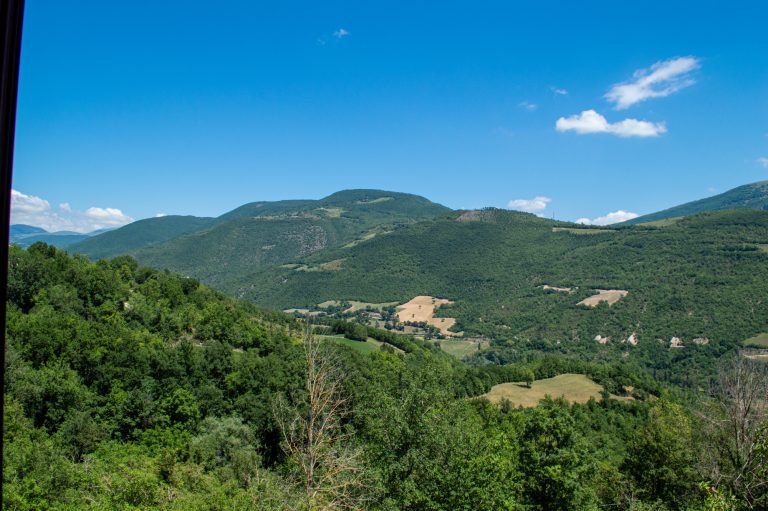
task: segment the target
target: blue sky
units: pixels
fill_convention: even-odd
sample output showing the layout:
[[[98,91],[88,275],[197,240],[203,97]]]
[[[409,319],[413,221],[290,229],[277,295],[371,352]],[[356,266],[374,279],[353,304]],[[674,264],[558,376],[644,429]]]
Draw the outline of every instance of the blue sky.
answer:
[[[765,2],[465,1],[425,2],[294,1],[224,2],[212,9],[209,2],[71,1],[27,1],[22,54],[14,183],[14,221],[36,222],[44,227],[86,230],[166,213],[215,216],[250,201],[321,197],[343,188],[382,188],[419,194],[454,208],[516,207],[564,220],[595,219],[620,211],[644,214],[768,177],[768,126],[768,6]]]

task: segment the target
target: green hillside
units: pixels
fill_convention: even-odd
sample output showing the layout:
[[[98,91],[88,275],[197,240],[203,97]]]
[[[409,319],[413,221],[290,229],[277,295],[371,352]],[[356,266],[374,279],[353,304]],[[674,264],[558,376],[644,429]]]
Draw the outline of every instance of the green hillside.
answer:
[[[72,245],[67,249],[73,253],[81,253],[93,259],[108,258],[126,254],[135,255],[143,264],[171,269],[206,280],[210,284],[218,285],[225,275],[241,275],[263,265],[290,262],[321,249],[359,241],[406,224],[434,217],[449,212],[448,208],[414,195],[376,190],[345,190],[319,200],[294,200],[248,203],[215,219],[189,216],[170,216],[141,220],[115,230]]]
[[[294,262],[321,250],[352,244],[411,223],[444,214],[451,210],[421,197],[405,194],[372,190],[352,190],[337,193],[319,201],[285,201],[277,203],[255,203],[246,205],[219,218],[210,228],[177,237],[166,242],[138,250],[128,251],[142,263],[153,267],[166,268],[199,278],[211,285],[220,287],[226,281],[246,275],[261,267]]]
[[[686,216],[706,212],[711,212],[734,209],[745,209],[768,210],[768,181],[762,181],[738,187],[718,195],[676,206],[665,210],[643,216],[624,222],[624,224],[636,224]]]
[[[768,240],[768,212],[741,210],[693,216],[661,229],[639,226],[583,231],[595,233],[587,237],[563,224],[520,213],[490,210],[423,222],[351,247],[325,251],[305,259],[302,267],[270,268],[223,282],[222,289],[265,306],[310,308],[327,300],[356,300],[375,303],[408,300],[418,295],[442,296],[456,302],[440,308],[438,314],[459,319],[454,330],[497,339],[497,346],[537,343],[539,347],[564,352],[587,352],[591,358],[612,357],[631,349],[632,353],[652,365],[655,357],[668,358],[670,338],[680,337],[687,348],[669,357],[687,359],[734,348],[739,342],[768,329],[768,256],[761,248]],[[604,303],[592,309],[577,303],[595,294],[597,289],[628,290],[627,296],[610,306]],[[572,293],[545,291],[543,285],[574,288]],[[621,342],[635,332],[640,341],[636,348]],[[593,340],[597,335],[612,339],[603,346]],[[709,340],[705,346],[691,344],[698,337]],[[316,271],[300,271],[306,266]]]
[[[140,248],[160,243],[184,234],[206,228],[212,224],[215,219],[190,216],[170,215],[161,217],[139,220],[118,229],[101,234],[72,245],[68,247],[69,252],[83,254],[93,259],[108,258],[123,254],[129,253]]]
[[[724,392],[706,396],[665,387],[631,363],[621,360],[593,364],[554,354],[535,354],[523,362],[499,366],[466,367],[431,344],[369,328],[358,342],[348,336],[362,325],[335,324],[347,337],[321,335],[302,343],[303,325],[283,314],[266,312],[227,297],[180,275],[139,267],[130,256],[94,263],[40,243],[25,250],[11,246],[9,268],[6,375],[3,439],[3,510],[135,509],[169,511],[214,509],[267,511],[337,509],[331,499],[339,495],[358,509],[392,510],[609,509],[702,510],[763,509],[768,493],[743,490],[741,472],[728,472],[732,460],[719,447],[739,445],[731,427],[708,428],[704,416],[726,421],[733,402]],[[756,422],[750,469],[749,481],[765,481],[764,460],[768,437]],[[486,220],[534,231],[548,224],[540,219],[492,214]],[[756,382],[765,377],[764,366],[755,364],[748,367]],[[709,481],[711,473],[725,474],[714,489]],[[717,505],[734,494],[733,507]],[[307,494],[307,481],[323,492]],[[633,496],[632,507],[625,506],[627,492]],[[762,419],[751,411],[745,420]],[[317,459],[308,472],[306,459]]]

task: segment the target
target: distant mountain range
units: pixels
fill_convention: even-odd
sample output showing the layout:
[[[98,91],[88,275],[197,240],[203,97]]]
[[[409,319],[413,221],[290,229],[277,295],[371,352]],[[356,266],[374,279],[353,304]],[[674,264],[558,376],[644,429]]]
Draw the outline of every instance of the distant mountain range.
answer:
[[[10,226],[10,231],[9,242],[26,248],[36,242],[43,242],[60,248],[64,248],[68,247],[74,243],[96,236],[104,234],[112,229],[102,229],[86,233],[79,233],[71,231],[62,231],[50,232],[38,227],[24,224],[15,224]]]
[[[288,263],[322,250],[360,242],[405,225],[448,213],[451,209],[415,195],[377,190],[345,190],[319,200],[296,200],[248,203],[217,218],[170,216],[138,221],[108,233],[73,244],[67,250],[84,254],[92,258],[108,258],[123,254],[131,254],[145,265],[170,269],[199,278],[214,285],[220,285],[234,276],[252,272],[264,266]]]
[[[66,249],[95,259],[131,254],[143,265],[173,270],[196,278],[227,293],[272,308],[304,308],[318,310],[321,303],[340,300],[374,303],[403,303],[418,295],[446,298],[456,303],[442,307],[438,314],[458,319],[453,331],[505,340],[586,341],[599,337],[610,350],[622,350],[621,342],[635,333],[647,361],[659,357],[658,348],[672,337],[712,341],[711,350],[724,343],[731,348],[744,339],[768,330],[768,302],[759,298],[768,295],[768,210],[768,181],[736,188],[724,194],[635,219],[636,225],[590,227],[540,218],[530,214],[494,209],[455,211],[415,195],[377,190],[344,190],[323,199],[249,203],[217,218],[175,216],[147,219],[69,245]],[[592,308],[578,304],[603,290],[614,290],[619,302]],[[26,241],[46,234],[28,226],[15,226],[14,234]],[[559,346],[563,352],[584,348],[581,344]]]
[[[768,210],[768,180],[744,185],[714,196],[687,203],[664,210],[635,218],[623,223],[628,225],[644,223],[688,216],[699,213],[739,209]]]

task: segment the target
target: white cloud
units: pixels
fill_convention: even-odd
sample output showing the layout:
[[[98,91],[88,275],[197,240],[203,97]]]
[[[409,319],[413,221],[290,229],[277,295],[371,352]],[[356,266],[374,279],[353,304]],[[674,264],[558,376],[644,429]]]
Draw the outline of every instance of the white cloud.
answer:
[[[39,197],[24,194],[16,190],[12,190],[11,223],[27,224],[40,227],[52,232],[64,230],[84,233],[110,227],[118,227],[132,222],[133,218],[126,215],[120,210],[115,208],[107,208],[91,207],[84,211],[79,211],[71,208],[70,204],[65,202],[60,204],[57,209],[53,208],[48,201]]]
[[[580,218],[575,221],[577,223],[587,225],[595,225],[602,226],[622,222],[636,218],[640,215],[632,212],[621,210],[619,210],[606,215],[592,219],[586,218]]]
[[[544,196],[538,196],[531,199],[519,199],[511,200],[508,204],[508,208],[511,209],[530,213],[539,214],[543,212],[552,199]]]
[[[154,215],[155,218],[159,218],[167,216],[167,214],[162,212],[160,212]]]
[[[523,101],[518,104],[519,107],[524,109],[528,111],[534,111],[538,108],[537,104],[526,101]]]
[[[333,32],[333,36],[339,39],[340,39],[346,36],[350,35],[350,32],[343,28],[339,28],[339,29]]]
[[[757,159],[757,163],[764,167],[764,168],[768,168],[768,157],[761,157]]]
[[[568,93],[569,92],[565,89],[552,86],[550,89],[554,94],[559,95],[567,95]]]
[[[606,93],[605,98],[614,104],[617,110],[625,109],[635,104],[650,98],[666,97],[682,89],[694,84],[695,80],[690,77],[690,73],[701,66],[697,57],[687,56],[657,62],[648,69],[637,70],[633,75],[633,80],[615,85]]]
[[[655,137],[668,131],[664,123],[654,123],[630,118],[614,123],[609,123],[606,118],[594,110],[586,110],[577,115],[559,118],[556,122],[556,130],[562,132],[573,131],[579,134],[608,133],[623,137]]]

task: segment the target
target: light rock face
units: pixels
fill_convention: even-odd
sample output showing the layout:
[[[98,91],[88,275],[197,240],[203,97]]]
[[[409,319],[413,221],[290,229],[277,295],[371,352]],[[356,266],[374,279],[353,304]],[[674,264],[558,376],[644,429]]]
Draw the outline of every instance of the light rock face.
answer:
[[[684,346],[682,339],[679,337],[672,337],[670,340],[670,348],[683,348]]]
[[[627,343],[633,346],[637,346],[638,345],[638,341],[637,334],[633,332],[627,339],[623,339],[622,338],[621,343]]]
[[[603,345],[608,343],[610,339],[609,337],[604,337],[600,335],[598,335],[593,339],[598,343]]]
[[[693,343],[700,346],[709,344],[709,339],[706,337],[699,337],[692,340]]]

